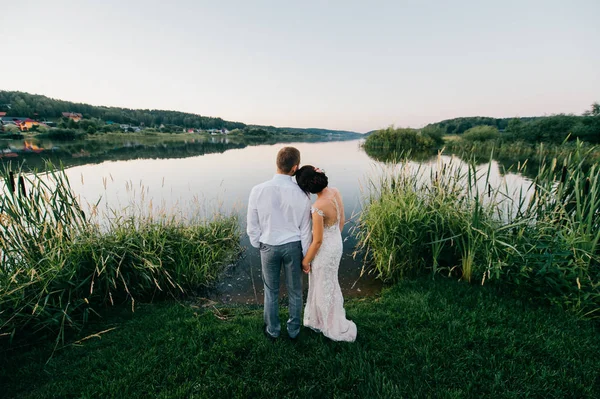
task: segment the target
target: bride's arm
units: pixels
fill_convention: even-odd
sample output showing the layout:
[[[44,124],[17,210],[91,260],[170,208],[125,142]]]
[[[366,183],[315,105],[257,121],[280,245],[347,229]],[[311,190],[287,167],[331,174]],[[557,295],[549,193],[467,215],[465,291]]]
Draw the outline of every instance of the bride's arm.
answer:
[[[302,262],[302,267],[304,272],[307,273],[310,271],[310,264],[313,260],[322,244],[323,238],[323,231],[324,225],[323,216],[319,215],[319,213],[315,211],[312,215],[313,227],[313,235],[312,242]]]

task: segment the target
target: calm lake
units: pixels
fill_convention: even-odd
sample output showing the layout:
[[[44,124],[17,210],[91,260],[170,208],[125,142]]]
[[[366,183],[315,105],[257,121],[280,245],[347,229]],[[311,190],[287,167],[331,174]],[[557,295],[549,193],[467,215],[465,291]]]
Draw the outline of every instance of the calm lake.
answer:
[[[253,186],[271,178],[275,172],[275,158],[279,149],[285,145],[297,147],[302,155],[302,164],[315,165],[326,171],[331,186],[337,187],[343,195],[348,221],[344,229],[344,254],[339,272],[340,284],[345,296],[359,296],[368,295],[379,290],[382,284],[370,274],[360,275],[363,265],[360,259],[352,259],[356,242],[350,232],[361,206],[364,189],[369,178],[382,173],[386,166],[370,158],[360,147],[361,140],[320,142],[302,142],[252,145],[248,146],[221,138],[209,138],[207,142],[202,140],[167,144],[163,143],[145,144],[130,142],[111,144],[105,143],[106,149],[95,151],[98,147],[85,149],[87,144],[71,144],[68,151],[61,145],[41,142],[35,147],[44,148],[42,152],[29,151],[19,153],[12,161],[24,160],[30,164],[37,164],[43,156],[64,162],[74,191],[79,194],[83,203],[100,204],[99,208],[123,209],[133,204],[139,212],[162,209],[187,216],[199,209],[207,215],[217,211],[239,213],[244,233],[247,196]],[[251,248],[245,233],[241,238],[245,250],[240,260],[229,268],[213,293],[211,299],[225,302],[262,303],[261,269],[258,250]],[[502,174],[499,165],[494,163],[480,165],[481,170],[491,167],[490,181],[496,185],[506,185],[511,192],[528,189],[530,180],[518,174]],[[426,175],[440,167],[440,161],[461,164],[460,160],[446,156],[408,165],[414,172]],[[17,147],[20,142],[13,142],[13,147]]]

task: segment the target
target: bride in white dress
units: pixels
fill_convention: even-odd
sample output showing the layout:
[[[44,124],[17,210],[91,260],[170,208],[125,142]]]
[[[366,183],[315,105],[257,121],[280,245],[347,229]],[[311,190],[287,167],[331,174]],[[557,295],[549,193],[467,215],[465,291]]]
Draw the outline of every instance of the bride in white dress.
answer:
[[[344,208],[341,196],[337,189],[328,187],[328,179],[324,172],[310,165],[305,165],[296,172],[296,179],[300,188],[307,193],[317,194],[317,199],[311,208],[313,227],[313,240],[302,262],[303,271],[309,274],[309,286],[308,295],[304,312],[304,325],[318,332],[335,341],[345,341],[352,342],[356,339],[357,331],[356,324],[347,319],[343,305],[344,301],[338,279],[338,271],[343,249],[343,244],[341,232],[344,224]]]

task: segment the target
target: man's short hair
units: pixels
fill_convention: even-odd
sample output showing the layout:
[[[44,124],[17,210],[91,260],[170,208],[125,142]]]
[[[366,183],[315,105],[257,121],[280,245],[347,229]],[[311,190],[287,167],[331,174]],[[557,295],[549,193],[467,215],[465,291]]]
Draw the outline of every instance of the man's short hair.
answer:
[[[284,173],[290,173],[291,169],[295,166],[300,164],[300,154],[299,150],[293,147],[284,147],[278,152],[276,162],[278,169]]]

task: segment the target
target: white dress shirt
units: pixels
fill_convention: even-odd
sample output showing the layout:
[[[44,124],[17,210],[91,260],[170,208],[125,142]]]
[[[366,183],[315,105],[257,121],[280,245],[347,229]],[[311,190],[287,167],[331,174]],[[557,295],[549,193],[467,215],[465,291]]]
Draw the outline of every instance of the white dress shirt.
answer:
[[[258,248],[261,242],[268,245],[280,245],[296,241],[301,241],[304,256],[312,240],[311,217],[310,211],[311,203],[310,199],[298,186],[291,176],[280,174],[276,174],[273,179],[253,187],[249,197],[247,217],[247,232],[252,246]]]

